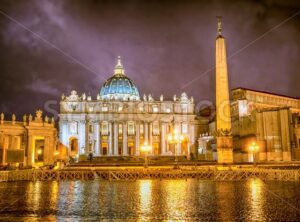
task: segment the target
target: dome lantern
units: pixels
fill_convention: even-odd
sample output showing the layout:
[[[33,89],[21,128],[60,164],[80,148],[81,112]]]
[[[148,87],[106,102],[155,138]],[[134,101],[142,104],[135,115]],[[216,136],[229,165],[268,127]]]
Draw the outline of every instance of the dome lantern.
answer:
[[[100,99],[105,100],[134,101],[138,101],[140,100],[140,96],[137,88],[134,84],[133,81],[124,74],[124,70],[123,65],[122,65],[120,56],[118,56],[118,59],[117,64],[115,67],[113,76],[108,79],[103,85],[100,91]]]
[[[123,66],[121,62],[121,58],[122,57],[118,56],[117,65],[115,67],[114,71],[114,75],[124,75],[124,70]]]

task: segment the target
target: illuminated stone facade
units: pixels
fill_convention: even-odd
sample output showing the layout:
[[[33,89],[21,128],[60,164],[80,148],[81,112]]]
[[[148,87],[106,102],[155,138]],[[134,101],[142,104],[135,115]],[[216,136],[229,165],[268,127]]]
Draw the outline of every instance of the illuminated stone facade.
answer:
[[[252,162],[254,158],[248,147],[254,142],[259,146],[259,150],[255,157],[257,161],[288,161],[296,159],[300,159],[300,129],[299,125],[300,103],[300,99],[242,88],[237,88],[232,90],[232,99],[231,106],[232,120],[231,118],[232,128],[234,159],[235,162]],[[207,134],[201,134],[199,140],[202,145],[201,149],[204,149],[204,152],[216,152],[215,145],[208,147],[208,142],[214,144],[214,136],[208,138],[207,135],[215,135],[215,121],[211,121],[207,130]]]
[[[300,108],[300,101],[299,99],[252,90],[240,88],[236,89],[232,90],[233,100],[232,105],[232,119],[234,142],[234,146],[235,150],[240,150],[242,153],[247,152],[249,146],[252,141],[256,141],[259,146],[259,154],[257,158],[260,160],[272,161],[273,160],[282,161],[280,160],[287,161],[293,159],[294,149],[300,146],[296,138],[300,136],[296,131],[296,123],[299,118]]]
[[[4,114],[2,112],[0,119],[0,145],[1,165],[3,166],[9,164],[7,163],[13,164],[17,163],[26,166],[39,166],[44,165],[53,164],[55,159],[54,154],[55,156],[56,145],[57,131],[55,127],[54,120],[53,118],[47,118],[49,117],[42,118],[42,111],[37,111],[34,119],[31,114],[28,116],[24,115],[22,122],[17,121],[14,113],[10,121],[5,120]]]
[[[112,77],[105,82],[98,95],[93,99],[85,94],[79,95],[73,90],[69,96],[63,96],[60,104],[59,125],[60,131],[59,135],[61,143],[69,148],[69,155],[74,157],[79,155],[92,153],[96,156],[137,156],[141,155],[140,150],[141,145],[147,143],[153,147],[149,155],[181,155],[189,158],[191,153],[195,153],[196,131],[196,124],[193,98],[189,98],[184,92],[178,98],[175,94],[172,101],[165,100],[163,95],[160,96],[159,100],[155,100],[151,95],[145,96],[141,100],[138,90],[131,80],[125,75],[123,67],[119,58]],[[183,142],[176,144],[172,144],[168,143],[167,136],[174,130],[183,135]]]

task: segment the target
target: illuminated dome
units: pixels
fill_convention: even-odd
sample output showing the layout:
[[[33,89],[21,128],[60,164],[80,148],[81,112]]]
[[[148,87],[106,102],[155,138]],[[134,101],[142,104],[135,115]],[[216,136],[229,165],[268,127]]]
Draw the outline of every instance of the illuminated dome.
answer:
[[[134,84],[133,81],[124,74],[124,70],[122,65],[121,62],[120,56],[119,55],[117,64],[114,71],[114,75],[107,80],[102,87],[100,91],[100,99],[107,100],[140,100],[140,98],[139,93],[137,88]]]

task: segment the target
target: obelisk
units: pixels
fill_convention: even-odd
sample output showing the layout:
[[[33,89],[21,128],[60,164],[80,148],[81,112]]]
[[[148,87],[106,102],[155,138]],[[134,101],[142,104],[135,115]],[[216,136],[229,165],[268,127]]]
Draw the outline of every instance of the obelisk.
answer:
[[[218,19],[218,35],[216,39],[216,121],[217,143],[217,151],[218,163],[233,163],[233,144],[231,130],[231,115],[230,108],[228,76],[227,64],[226,49],[225,40],[222,34],[222,30],[221,17],[217,17]]]

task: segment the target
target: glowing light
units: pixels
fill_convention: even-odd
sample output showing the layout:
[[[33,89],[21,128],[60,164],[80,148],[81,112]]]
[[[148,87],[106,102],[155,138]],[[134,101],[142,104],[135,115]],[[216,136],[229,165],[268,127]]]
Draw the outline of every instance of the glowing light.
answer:
[[[40,155],[42,154],[42,150],[40,149],[39,148],[37,152],[39,156]]]
[[[252,142],[252,143],[249,147],[249,151],[252,152],[257,152],[259,150],[259,146],[254,142]]]

